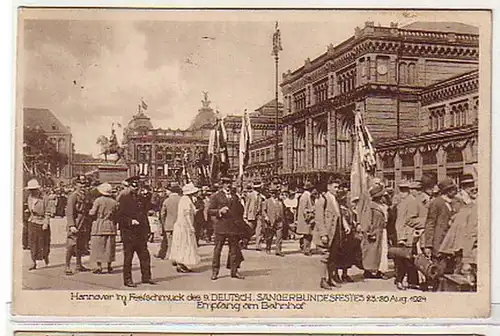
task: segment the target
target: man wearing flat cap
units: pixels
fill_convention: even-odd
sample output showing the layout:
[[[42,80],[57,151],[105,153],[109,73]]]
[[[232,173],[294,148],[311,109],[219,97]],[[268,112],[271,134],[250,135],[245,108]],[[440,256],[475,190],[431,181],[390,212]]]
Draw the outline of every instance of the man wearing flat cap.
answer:
[[[77,177],[75,182],[76,186],[76,190],[68,196],[68,201],[66,209],[67,231],[67,241],[65,261],[65,275],[73,275],[73,272],[71,268],[71,259],[74,254],[76,257],[76,270],[80,272],[90,271],[82,265],[82,256],[86,249],[88,232],[92,224],[92,220],[89,213],[92,207],[92,203],[88,196],[88,189],[90,186],[90,182],[84,174]]]
[[[215,244],[212,263],[212,280],[217,280],[219,274],[221,251],[226,241],[228,241],[229,247],[229,266],[231,273],[231,278],[238,279],[245,279],[238,271],[243,259],[239,243],[240,238],[242,234],[241,229],[241,224],[247,225],[243,223],[243,215],[244,209],[242,204],[237,195],[231,191],[231,186],[232,180],[228,177],[222,177],[221,182],[222,188],[217,192],[211,196],[209,204],[208,214],[213,218],[215,238]]]
[[[137,285],[133,282],[132,275],[132,262],[135,252],[139,257],[142,280],[142,283],[155,284],[151,277],[151,263],[150,256],[147,245],[148,236],[150,229],[148,223],[143,220],[143,213],[140,207],[138,191],[139,191],[139,183],[137,179],[129,179],[129,186],[120,192],[117,198],[118,204],[118,221],[122,238],[124,255],[123,276],[124,286],[129,287],[136,287]]]

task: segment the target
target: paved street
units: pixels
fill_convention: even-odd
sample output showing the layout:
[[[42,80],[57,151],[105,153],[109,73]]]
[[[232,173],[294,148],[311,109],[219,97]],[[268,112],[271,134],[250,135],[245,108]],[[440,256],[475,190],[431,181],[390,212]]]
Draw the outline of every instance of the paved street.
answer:
[[[289,240],[284,243],[285,257],[270,255],[250,249],[244,251],[245,260],[242,266],[241,273],[247,278],[243,280],[230,279],[228,270],[222,269],[218,281],[211,281],[211,258],[213,245],[201,245],[200,250],[202,258],[201,264],[195,268],[193,273],[185,274],[178,273],[168,260],[159,260],[152,257],[152,274],[158,285],[142,285],[137,288],[148,290],[220,290],[229,291],[233,290],[292,291],[311,291],[320,290],[319,283],[322,271],[319,255],[308,257],[298,253],[298,241]],[[117,247],[117,260],[114,265],[114,273],[97,275],[90,273],[78,273],[72,276],[64,276],[65,230],[65,219],[54,219],[51,224],[52,232],[52,248],[50,258],[50,265],[46,267],[40,261],[38,270],[28,271],[30,263],[29,251],[24,251],[23,266],[23,285],[24,289],[81,290],[128,289],[122,285],[122,264],[123,256],[121,243]],[[393,279],[387,280],[363,280],[362,272],[355,267],[349,271],[355,282],[343,285],[342,291],[362,290],[367,291],[394,291]],[[140,273],[138,260],[135,256],[133,266],[133,273],[134,281],[140,281]],[[148,245],[152,256],[159,249],[159,237],[153,242]],[[225,264],[228,248],[224,247],[221,264]],[[89,257],[84,257],[84,265],[89,268],[95,266],[88,263]]]

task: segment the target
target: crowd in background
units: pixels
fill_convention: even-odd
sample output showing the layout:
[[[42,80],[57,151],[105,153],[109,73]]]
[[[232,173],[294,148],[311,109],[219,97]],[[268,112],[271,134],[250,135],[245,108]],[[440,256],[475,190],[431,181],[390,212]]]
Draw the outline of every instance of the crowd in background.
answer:
[[[198,187],[191,183],[182,186],[174,181],[164,188],[154,189],[135,178],[130,178],[118,186],[91,181],[86,176],[79,176],[72,185],[48,189],[43,188],[35,178],[27,183],[24,203],[23,248],[31,250],[32,264],[29,270],[36,270],[39,259],[49,265],[50,243],[50,218],[57,216],[67,218],[67,241],[64,273],[69,276],[76,272],[111,273],[116,256],[117,235],[123,244],[123,282],[125,286],[134,287],[131,270],[132,259],[136,253],[140,262],[142,283],[156,284],[151,275],[151,260],[148,244],[158,232],[163,238],[154,256],[159,259],[169,259],[178,273],[192,272],[200,262],[199,249],[201,242],[214,245],[211,280],[215,281],[219,277],[221,252],[226,242],[229,248],[227,266],[232,278],[241,279],[245,278],[239,271],[244,260],[244,249],[253,249],[282,258],[293,251],[283,251],[283,240],[297,240],[297,248],[305,257],[319,253],[324,274],[319,281],[319,287],[327,290],[354,281],[348,271],[354,266],[363,271],[363,278],[388,279],[391,274],[390,259],[394,266],[394,284],[397,289],[439,290],[442,277],[447,274],[460,275],[473,289],[476,285],[477,267],[477,185],[471,175],[463,175],[458,186],[449,177],[437,183],[427,176],[410,183],[403,180],[397,187],[397,192],[384,186],[382,181],[374,179],[371,184],[368,197],[351,197],[349,182],[331,178],[315,185],[307,181],[301,186],[293,187],[283,184],[277,179],[265,185],[259,179],[245,186],[225,176],[215,185]],[[89,254],[92,268],[84,267],[81,257]],[[159,229],[152,229],[151,222],[158,219]],[[74,256],[76,260],[76,269],[70,267]]]

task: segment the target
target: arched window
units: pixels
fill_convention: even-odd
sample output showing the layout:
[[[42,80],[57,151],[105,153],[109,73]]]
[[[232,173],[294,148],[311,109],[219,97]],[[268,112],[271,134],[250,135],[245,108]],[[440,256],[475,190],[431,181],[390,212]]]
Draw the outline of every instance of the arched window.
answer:
[[[467,123],[468,117],[469,105],[470,104],[467,103],[463,104],[462,119],[462,125],[466,125],[468,122]]]
[[[456,106],[453,106],[450,112],[450,127],[455,127],[455,116],[457,113],[457,111]]]
[[[406,84],[407,82],[407,67],[406,63],[400,63],[399,68],[399,80],[400,84]]]
[[[407,80],[408,84],[415,84],[416,82],[416,67],[415,63],[410,63],[408,66],[408,76]]]

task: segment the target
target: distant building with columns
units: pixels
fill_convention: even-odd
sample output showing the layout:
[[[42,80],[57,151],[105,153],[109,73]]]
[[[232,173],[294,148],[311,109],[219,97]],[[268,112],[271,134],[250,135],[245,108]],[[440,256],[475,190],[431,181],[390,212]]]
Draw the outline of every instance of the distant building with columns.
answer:
[[[477,94],[477,72],[479,64],[479,37],[477,28],[460,23],[418,22],[402,27],[392,24],[388,27],[375,26],[373,22],[366,22],[364,28],[356,28],[354,35],[337,46],[329,45],[326,52],[312,60],[306,59],[304,65],[297,69],[283,74],[281,86],[284,99],[283,134],[283,176],[291,182],[301,183],[306,179],[317,181],[333,173],[349,177],[353,152],[353,128],[355,103],[362,103],[364,107],[363,118],[375,141],[380,167],[377,174],[386,177],[389,183],[396,183],[402,178],[418,178],[422,171],[432,171],[438,179],[447,174],[457,176],[472,167],[475,159],[473,139],[477,142],[477,127],[473,124],[477,116],[478,103]],[[413,153],[403,153],[410,143],[415,144]],[[422,149],[424,145],[431,147],[432,155]]]

